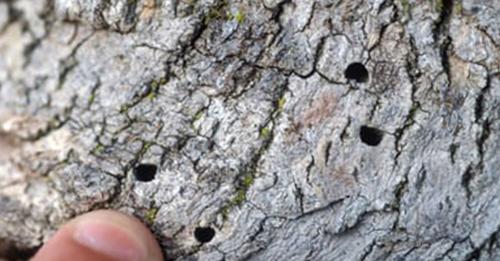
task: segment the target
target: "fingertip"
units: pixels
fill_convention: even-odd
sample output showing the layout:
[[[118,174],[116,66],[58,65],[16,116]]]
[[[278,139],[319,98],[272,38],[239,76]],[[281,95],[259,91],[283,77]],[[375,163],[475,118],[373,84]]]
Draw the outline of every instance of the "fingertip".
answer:
[[[140,261],[145,260],[158,261],[162,260],[162,256],[160,248],[154,237],[144,224],[135,218],[115,211],[105,210],[100,210],[85,214],[74,219],[62,227],[42,248],[35,256],[33,260],[38,261],[52,260],[56,261],[61,260],[94,260],[98,261],[117,260],[121,260]]]

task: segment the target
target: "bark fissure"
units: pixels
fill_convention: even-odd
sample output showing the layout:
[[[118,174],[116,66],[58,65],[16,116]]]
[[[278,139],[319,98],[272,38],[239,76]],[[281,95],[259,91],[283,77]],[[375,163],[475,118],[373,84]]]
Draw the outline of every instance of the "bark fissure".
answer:
[[[175,1],[127,0],[17,0],[0,2],[0,244],[15,238],[6,251],[0,248],[0,257],[27,259],[56,228],[70,217],[95,209],[108,208],[119,209],[139,217],[150,226],[170,259],[251,260],[366,260],[419,259],[494,260],[500,256],[497,217],[500,206],[496,198],[499,136],[498,91],[498,7],[471,0],[398,1],[328,1],[264,0],[260,1],[222,0]],[[191,233],[198,224],[210,225],[218,232],[211,242],[199,245]],[[139,181],[133,174],[134,167],[149,163],[158,169],[152,181]],[[368,144],[360,131],[369,126],[381,131],[376,143]],[[361,64],[363,80],[357,81],[345,73],[352,64]]]

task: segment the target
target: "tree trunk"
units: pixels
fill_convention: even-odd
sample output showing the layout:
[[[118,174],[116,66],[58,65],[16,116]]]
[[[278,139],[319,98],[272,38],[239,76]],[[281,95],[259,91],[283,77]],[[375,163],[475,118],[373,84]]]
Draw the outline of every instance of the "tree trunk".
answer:
[[[5,259],[27,259],[48,239],[61,224],[78,214],[101,208],[115,209],[140,217],[155,233],[169,260],[500,260],[500,172],[500,1],[492,0],[168,0],[2,0],[0,4],[0,250]]]

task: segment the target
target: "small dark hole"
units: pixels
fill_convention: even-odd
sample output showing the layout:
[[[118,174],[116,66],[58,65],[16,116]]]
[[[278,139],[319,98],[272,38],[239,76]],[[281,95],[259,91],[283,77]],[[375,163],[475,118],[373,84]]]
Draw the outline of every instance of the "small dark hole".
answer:
[[[384,133],[380,130],[375,128],[364,126],[362,126],[360,130],[360,137],[362,141],[366,144],[370,146],[375,146],[379,145],[383,138]]]
[[[477,13],[481,11],[481,8],[477,6],[475,6],[471,8],[471,12],[473,13]]]
[[[368,81],[369,74],[366,68],[363,64],[359,63],[351,63],[347,68],[344,73],[346,78],[350,80],[354,80],[357,82],[364,82]]]
[[[150,181],[154,179],[157,171],[157,166],[152,164],[140,164],[134,168],[134,174],[135,178],[139,181],[146,182]]]
[[[211,241],[215,235],[215,230],[209,227],[197,227],[194,232],[194,235],[196,239],[197,240],[201,243],[206,243]]]

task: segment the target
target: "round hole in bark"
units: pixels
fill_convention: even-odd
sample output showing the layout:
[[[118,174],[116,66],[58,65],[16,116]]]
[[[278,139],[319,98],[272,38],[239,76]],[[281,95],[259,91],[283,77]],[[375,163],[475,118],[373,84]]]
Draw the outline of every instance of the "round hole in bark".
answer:
[[[360,137],[362,142],[370,146],[375,146],[379,145],[383,138],[384,133],[380,130],[376,128],[366,126],[362,126],[360,129]]]
[[[363,64],[359,63],[355,62],[357,63],[353,63],[348,66],[344,73],[345,77],[350,80],[354,80],[357,82],[367,82],[369,77],[369,74],[366,68]]]
[[[197,241],[198,241],[201,243],[206,243],[211,241],[215,235],[215,230],[209,227],[197,227],[194,232],[194,235]]]
[[[135,177],[138,181],[146,182],[150,181],[154,179],[157,171],[157,166],[153,164],[140,164],[135,167],[133,172]]]

